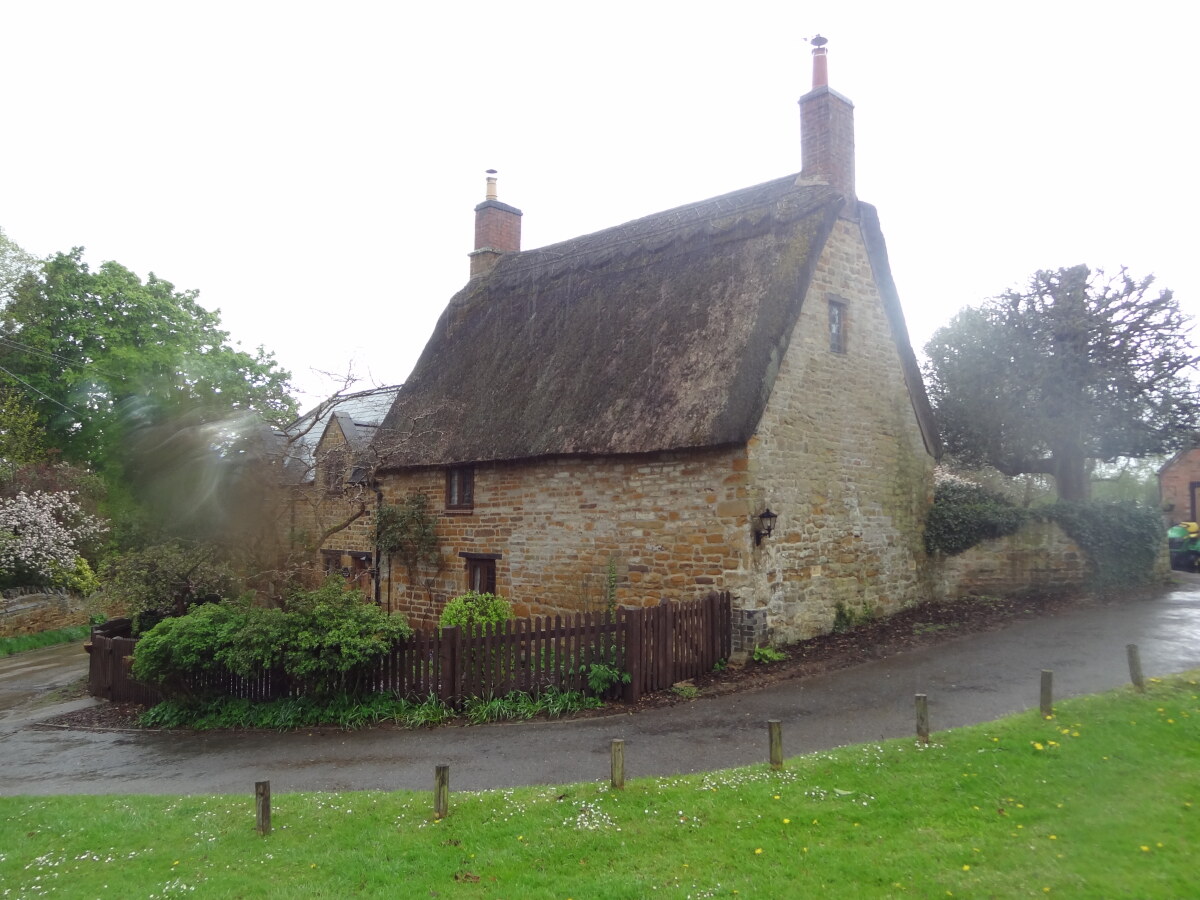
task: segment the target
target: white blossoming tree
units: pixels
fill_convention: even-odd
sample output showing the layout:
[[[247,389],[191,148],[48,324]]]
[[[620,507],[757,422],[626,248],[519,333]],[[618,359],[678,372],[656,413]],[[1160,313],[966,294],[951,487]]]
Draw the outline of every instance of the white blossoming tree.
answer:
[[[107,527],[102,520],[85,513],[70,492],[51,492],[35,491],[31,493],[20,492],[15,497],[0,499],[0,580],[11,585],[24,580],[31,584],[54,584],[65,580],[69,574],[76,571],[81,547],[104,532]]]

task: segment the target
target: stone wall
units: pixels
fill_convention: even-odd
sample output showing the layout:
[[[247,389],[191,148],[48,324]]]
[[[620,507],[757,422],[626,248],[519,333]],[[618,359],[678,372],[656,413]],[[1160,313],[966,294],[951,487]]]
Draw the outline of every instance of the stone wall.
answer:
[[[444,510],[445,469],[429,469],[384,475],[384,502],[400,504],[410,492],[428,495],[441,545],[441,565],[416,572],[414,580],[399,562],[382,562],[381,604],[405,611],[414,624],[434,621],[447,600],[467,589],[465,553],[496,555],[496,591],[514,601],[517,615],[546,615],[604,608],[610,565],[617,578],[615,603],[631,606],[653,605],[664,599],[689,599],[729,587],[730,574],[744,570],[751,552],[746,455],[743,449],[715,449],[684,454],[666,453],[635,457],[568,458],[475,466],[473,510]],[[335,537],[347,546],[355,535]]]
[[[89,615],[82,598],[65,592],[43,592],[39,589],[26,590],[14,589],[4,591],[0,598],[0,638],[29,634],[88,623]]]
[[[1082,590],[1091,571],[1086,553],[1053,522],[1033,521],[1027,523],[1014,535],[985,542],[954,556],[935,555],[930,567],[930,592],[933,600],[950,601],[966,596],[1010,596],[1032,591],[1068,592]]]
[[[924,519],[932,497],[933,460],[926,450],[903,375],[902,365],[857,223],[843,218],[837,224],[821,256],[749,457],[755,513],[766,506],[779,515],[776,531],[755,554],[753,573],[732,579],[730,586],[744,609],[765,610],[766,632],[759,641],[790,642],[830,631],[839,604],[854,612],[889,613],[920,599]],[[843,351],[831,350],[830,301],[841,306]]]

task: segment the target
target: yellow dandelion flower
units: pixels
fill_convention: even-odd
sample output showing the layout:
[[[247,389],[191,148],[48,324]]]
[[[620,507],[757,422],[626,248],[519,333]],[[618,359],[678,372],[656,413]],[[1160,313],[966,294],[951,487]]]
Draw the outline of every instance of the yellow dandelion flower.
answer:
[[[756,848],[756,850],[754,851],[756,855],[760,855],[763,851],[762,852],[762,848]]]
[[[1036,750],[1040,751],[1044,750],[1044,746],[1039,742],[1033,742],[1033,745]]]
[[[970,869],[970,865],[966,864],[965,863],[962,867],[963,872],[964,871],[969,871]]]
[[[789,818],[785,818],[782,820],[784,825],[789,824],[790,824],[790,820]]]
[[[1145,845],[1141,845],[1139,849],[1143,852],[1150,852],[1150,850],[1149,846]]]

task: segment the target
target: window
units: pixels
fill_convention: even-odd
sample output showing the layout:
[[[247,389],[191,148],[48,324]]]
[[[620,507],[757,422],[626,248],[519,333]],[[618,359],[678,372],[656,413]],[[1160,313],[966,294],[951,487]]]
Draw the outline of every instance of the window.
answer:
[[[475,591],[481,593],[496,593],[496,561],[501,558],[501,554],[481,553],[471,553],[465,552],[458,555],[465,560],[465,567],[467,579],[467,590]]]
[[[322,461],[325,489],[328,494],[341,494],[344,489],[346,463],[344,454],[340,450],[327,453]]]
[[[446,477],[446,510],[473,510],[473,491],[474,471],[472,467],[455,467],[447,470]]]
[[[829,317],[829,327],[830,351],[836,353],[846,353],[846,331],[845,326],[846,304],[839,300],[830,299],[828,303]]]
[[[322,550],[323,571],[326,575],[337,574],[341,574],[342,564],[342,556],[341,551],[336,551]]]

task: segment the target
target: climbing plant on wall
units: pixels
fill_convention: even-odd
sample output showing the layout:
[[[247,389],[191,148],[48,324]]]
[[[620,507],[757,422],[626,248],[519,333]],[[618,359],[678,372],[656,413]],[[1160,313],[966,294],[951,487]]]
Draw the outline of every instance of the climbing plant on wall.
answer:
[[[375,511],[373,523],[373,538],[380,551],[388,555],[389,562],[394,557],[404,565],[410,585],[415,583],[418,571],[424,566],[440,567],[441,556],[435,517],[430,513],[428,496],[422,493],[410,494],[401,504],[382,504]]]

